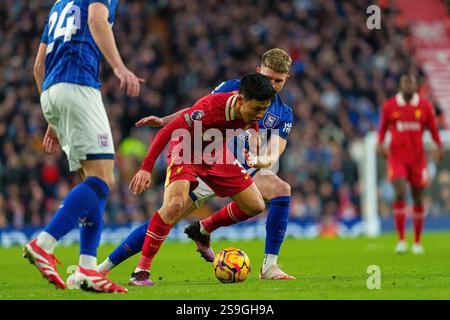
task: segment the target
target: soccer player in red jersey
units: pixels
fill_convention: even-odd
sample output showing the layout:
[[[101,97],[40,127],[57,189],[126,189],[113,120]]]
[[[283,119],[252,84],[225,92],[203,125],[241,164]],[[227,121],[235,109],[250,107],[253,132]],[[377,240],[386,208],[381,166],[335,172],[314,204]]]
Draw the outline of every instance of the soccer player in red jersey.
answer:
[[[168,168],[162,207],[155,212],[148,226],[140,260],[137,267],[130,277],[129,285],[144,286],[155,285],[150,279],[150,267],[153,259],[172,227],[183,215],[191,204],[189,194],[198,184],[197,178],[201,178],[219,197],[231,197],[233,202],[227,205],[215,222],[218,226],[227,226],[245,220],[262,212],[265,207],[263,198],[252,179],[239,162],[228,149],[224,138],[220,149],[215,151],[214,156],[222,154],[224,158],[222,162],[215,162],[207,156],[205,141],[211,141],[211,135],[214,130],[225,138],[227,129],[247,129],[252,128],[257,130],[258,126],[257,121],[261,119],[275,96],[275,92],[270,80],[261,74],[256,73],[245,76],[241,81],[239,92],[219,93],[208,95],[200,99],[190,108],[179,115],[172,121],[158,132],[139,170],[133,178],[129,187],[133,194],[140,194],[149,187],[151,180],[151,173],[156,160],[166,145],[170,141]],[[190,137],[197,138],[195,134],[202,136],[203,143],[201,157],[196,156],[197,151],[190,148],[181,148]],[[184,129],[185,133],[175,138],[173,134],[176,129]],[[201,131],[196,133],[195,127],[201,121]],[[195,159],[185,160],[186,152]]]
[[[420,242],[424,219],[423,191],[428,183],[428,175],[426,167],[426,156],[422,138],[424,130],[428,128],[434,141],[437,145],[436,160],[441,161],[443,154],[442,144],[437,127],[434,109],[430,102],[419,96],[415,77],[410,75],[403,75],[400,80],[399,94],[389,99],[383,104],[381,121],[378,134],[378,151],[387,158],[388,176],[392,182],[395,190],[395,200],[393,204],[393,212],[396,229],[399,237],[399,241],[395,249],[396,253],[406,253],[408,245],[405,239],[406,209],[405,198],[407,181],[410,184],[414,206],[412,216],[414,228],[414,243],[411,250],[415,254],[421,254],[425,252]],[[392,138],[389,149],[383,146],[385,135],[389,128]]]

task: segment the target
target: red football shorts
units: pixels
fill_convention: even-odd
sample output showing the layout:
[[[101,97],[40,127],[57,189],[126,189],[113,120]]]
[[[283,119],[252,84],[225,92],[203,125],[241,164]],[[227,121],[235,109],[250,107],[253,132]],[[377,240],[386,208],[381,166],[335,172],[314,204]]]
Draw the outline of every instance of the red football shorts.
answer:
[[[190,187],[190,191],[192,191],[198,186],[198,182],[197,178],[201,178],[215,193],[218,197],[230,197],[248,188],[253,182],[253,181],[246,169],[236,160],[233,164],[216,164],[212,165],[204,164],[174,164],[172,160],[167,170],[165,186],[166,187],[171,183],[178,180],[188,180],[191,182]]]
[[[427,186],[429,181],[429,178],[426,166],[426,162],[419,160],[415,162],[411,162],[400,159],[393,158],[389,158],[387,170],[388,170],[388,176],[391,181],[401,179],[406,179],[413,186],[419,188],[423,188]]]

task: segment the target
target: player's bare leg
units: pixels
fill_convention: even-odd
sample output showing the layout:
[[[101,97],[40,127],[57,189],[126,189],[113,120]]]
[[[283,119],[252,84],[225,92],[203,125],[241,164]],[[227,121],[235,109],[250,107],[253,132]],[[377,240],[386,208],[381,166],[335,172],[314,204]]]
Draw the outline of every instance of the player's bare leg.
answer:
[[[399,240],[395,248],[395,253],[400,254],[407,253],[408,245],[405,238],[406,218],[406,206],[405,202],[406,190],[406,179],[397,179],[393,181],[393,185],[395,190],[395,200],[393,204],[393,212],[394,220]]]
[[[140,259],[137,267],[130,277],[129,284],[135,286],[150,286],[155,284],[150,278],[150,270],[152,262],[159,249],[170,231],[171,228],[189,208],[192,203],[189,194],[190,180],[178,180],[169,184],[165,190],[164,195],[163,205],[153,216],[148,226],[146,235]]]
[[[264,199],[269,202],[269,210],[266,225],[266,238],[264,260],[260,272],[259,279],[292,280],[296,278],[283,272],[277,262],[279,250],[284,239],[288,221],[290,201],[285,200],[290,200],[291,190],[289,184],[284,181],[271,171],[267,170],[262,171],[260,170],[252,177],[255,183]]]
[[[425,251],[421,243],[421,235],[423,230],[424,218],[423,194],[423,187],[419,187],[411,186],[412,195],[413,199],[414,206],[412,215],[414,228],[414,242],[412,248],[413,254],[423,254]]]
[[[185,228],[185,232],[190,238],[196,242],[197,248],[205,260],[211,262],[214,260],[214,254],[211,249],[209,244],[210,238],[210,234],[215,230],[220,227],[231,225],[245,220],[262,212],[265,207],[263,198],[254,181],[248,188],[231,197],[234,201],[230,203],[211,216],[201,221],[190,224]]]

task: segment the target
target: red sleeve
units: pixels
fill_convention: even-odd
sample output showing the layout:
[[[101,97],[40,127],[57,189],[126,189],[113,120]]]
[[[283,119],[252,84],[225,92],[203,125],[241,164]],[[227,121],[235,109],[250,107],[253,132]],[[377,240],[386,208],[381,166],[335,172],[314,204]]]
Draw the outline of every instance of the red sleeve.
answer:
[[[257,121],[256,121],[251,125],[253,126],[250,128],[254,129],[258,134],[259,132],[259,125]]]
[[[439,132],[436,122],[436,117],[434,109],[431,103],[428,103],[428,109],[427,126],[435,143],[439,146],[442,146],[442,143]]]
[[[389,121],[389,114],[388,109],[389,105],[388,102],[385,102],[382,107],[380,123],[378,133],[378,143],[381,144],[383,143],[388,127]]]
[[[180,128],[185,129],[192,131],[192,123],[189,117],[189,111],[193,108],[190,108],[188,112],[183,113],[178,116],[168,124],[161,129],[159,131],[151,145],[149,150],[141,165],[141,170],[145,170],[151,173],[157,158],[164,149],[168,142],[171,140],[172,134],[175,130]]]

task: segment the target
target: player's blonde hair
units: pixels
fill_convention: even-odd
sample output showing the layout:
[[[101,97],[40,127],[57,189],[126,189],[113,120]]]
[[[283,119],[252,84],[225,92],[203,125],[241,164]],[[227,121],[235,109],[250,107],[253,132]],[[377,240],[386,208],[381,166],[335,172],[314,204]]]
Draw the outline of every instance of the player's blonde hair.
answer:
[[[277,72],[282,73],[287,73],[289,72],[292,61],[291,57],[283,50],[279,48],[274,48],[265,52],[262,57],[261,64],[262,67],[267,67]]]

